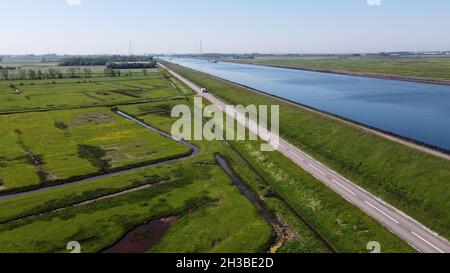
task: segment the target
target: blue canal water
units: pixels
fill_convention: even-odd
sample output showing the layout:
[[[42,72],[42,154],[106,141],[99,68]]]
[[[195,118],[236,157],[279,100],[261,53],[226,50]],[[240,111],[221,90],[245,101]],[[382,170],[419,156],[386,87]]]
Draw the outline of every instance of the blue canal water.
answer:
[[[171,58],[172,62],[228,80],[328,112],[386,131],[448,150],[450,150],[450,86],[371,78],[315,72],[223,62],[213,63],[205,60],[184,58]]]

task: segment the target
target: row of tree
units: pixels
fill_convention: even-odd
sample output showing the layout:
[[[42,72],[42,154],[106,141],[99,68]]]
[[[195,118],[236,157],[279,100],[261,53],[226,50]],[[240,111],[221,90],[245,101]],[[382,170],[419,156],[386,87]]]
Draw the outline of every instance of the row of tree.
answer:
[[[114,55],[112,56],[89,56],[85,57],[79,56],[63,59],[59,64],[59,66],[103,66],[109,63],[115,63],[138,62],[153,62],[153,57],[149,56],[128,56]]]
[[[83,69],[79,68],[75,68],[69,67],[64,73],[60,70],[53,68],[44,71],[40,70],[36,70],[28,69],[30,70],[18,69],[13,73],[6,69],[0,69],[0,80],[30,80],[53,79],[76,78],[90,78],[95,75],[96,76],[114,77],[125,76],[131,76],[133,72],[129,71],[123,73],[118,69],[114,69],[110,67],[105,68],[103,72],[97,73],[93,73],[91,69],[85,68]],[[143,69],[142,72],[143,75],[147,75],[148,73],[147,69]]]
[[[0,65],[0,70],[15,70],[18,68],[16,67],[8,66],[4,67]]]
[[[121,76],[121,72],[120,70],[116,70],[111,68],[105,68],[104,73],[106,77],[119,77]]]
[[[155,68],[157,64],[155,61],[150,61],[152,62],[112,62],[107,64],[106,67],[109,69],[148,69]]]
[[[39,70],[28,69],[28,70],[22,69],[18,69],[13,74],[10,70],[6,69],[0,69],[0,75],[2,80],[28,80],[51,79],[76,78],[88,78],[92,77],[92,69],[84,69],[68,68],[64,73],[60,70],[52,68],[43,71]]]

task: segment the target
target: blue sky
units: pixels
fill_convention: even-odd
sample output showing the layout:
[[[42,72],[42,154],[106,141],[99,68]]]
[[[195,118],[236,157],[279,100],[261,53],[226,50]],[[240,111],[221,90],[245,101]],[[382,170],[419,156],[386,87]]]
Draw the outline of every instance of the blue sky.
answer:
[[[131,39],[134,54],[171,52],[186,53],[195,52],[195,46],[202,39],[204,52],[321,53],[340,53],[409,50],[450,50],[450,1],[445,0],[230,0],[45,0],[0,0],[1,27],[0,54],[49,53],[87,54],[108,53],[123,54],[128,52],[128,44]]]

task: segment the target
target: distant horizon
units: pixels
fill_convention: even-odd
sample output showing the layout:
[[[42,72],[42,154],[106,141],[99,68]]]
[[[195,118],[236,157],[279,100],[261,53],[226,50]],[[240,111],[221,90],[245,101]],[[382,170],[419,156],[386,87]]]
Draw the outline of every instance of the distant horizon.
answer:
[[[421,54],[450,53],[450,49],[448,50],[433,50],[401,51],[390,51],[368,52],[352,52],[340,53],[338,52],[334,53],[330,52],[318,53],[313,53],[283,52],[279,53],[269,52],[216,52],[194,53],[179,53],[171,52],[157,53],[153,53],[131,54],[135,56],[146,55],[150,56],[165,55],[195,55],[199,56],[206,55],[215,55],[213,54],[222,55],[281,55],[346,55],[351,55],[358,54],[362,55],[367,54],[374,54],[372,55],[383,54],[408,53],[415,54]],[[2,57],[33,56],[100,56],[117,55],[128,56],[129,54],[104,53],[84,54],[55,53],[49,52],[41,54],[36,53],[16,54],[0,53],[1,58]]]

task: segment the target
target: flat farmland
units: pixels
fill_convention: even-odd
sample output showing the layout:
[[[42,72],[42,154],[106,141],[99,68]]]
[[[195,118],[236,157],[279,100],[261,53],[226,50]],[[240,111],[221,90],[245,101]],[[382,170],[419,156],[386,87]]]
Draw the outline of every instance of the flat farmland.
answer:
[[[298,219],[298,215],[304,217],[334,250],[338,252],[365,252],[368,241],[375,240],[381,243],[385,251],[394,252],[410,252],[414,250],[372,219],[327,188],[314,178],[282,155],[277,152],[264,153],[259,151],[261,141],[233,141],[228,145],[223,142],[213,142],[203,141],[198,144],[203,148],[201,153],[206,155],[216,150],[221,146],[227,146],[220,153],[228,157],[230,166],[253,192],[257,194],[262,201],[286,226],[287,234],[281,234],[286,238],[278,252],[329,252],[330,248],[321,238],[317,238],[302,220]],[[158,128],[169,131],[173,122],[168,122],[164,109],[173,107],[180,102],[158,102],[125,106],[119,106],[120,110],[124,111]],[[209,225],[209,219],[201,220],[189,215],[181,221],[177,221],[169,232],[151,251],[156,252],[183,252],[186,246],[177,245],[176,242],[188,240],[184,237],[188,232],[194,232],[184,225],[190,223],[192,228],[198,228],[196,224],[200,221],[205,221],[204,225]],[[276,190],[280,195],[273,194]],[[259,175],[265,178],[265,183]]]
[[[151,72],[146,76],[128,76],[109,78],[100,78],[78,79],[58,80],[52,81],[48,80],[30,81],[0,81],[0,112],[17,112],[29,110],[59,109],[92,106],[99,106],[112,105],[118,103],[130,103],[138,101],[149,101],[157,99],[174,97],[180,95],[167,80],[158,71]]]
[[[55,69],[65,74],[69,73],[70,70],[74,70],[77,72],[81,72],[85,69],[90,69],[93,76],[103,77],[104,75],[105,65],[87,66],[59,66],[59,61],[50,61],[44,62],[41,60],[22,60],[18,59],[14,60],[8,59],[10,60],[3,60],[0,64],[4,67],[15,67],[16,69],[11,70],[11,74],[17,76],[19,69],[24,70],[30,70],[46,72],[50,69]],[[142,69],[118,69],[123,74],[127,74],[135,76],[142,76],[143,74]],[[156,70],[154,69],[147,69],[148,72]]]
[[[450,79],[450,59],[448,56],[432,57],[425,56],[409,57],[347,57],[343,58],[333,57],[309,58],[297,58],[279,57],[276,56],[272,57],[264,57],[252,59],[243,59],[239,60],[231,59],[225,59],[229,61],[250,64],[277,66],[289,68],[294,68],[352,74],[358,75],[387,77],[391,76],[406,79],[429,80],[442,81],[448,83]]]
[[[115,114],[108,108],[90,108],[86,109],[17,114],[0,116],[0,126],[2,130],[0,137],[0,176],[4,189],[9,189],[69,179],[74,177],[97,173],[104,173],[118,168],[175,157],[190,152],[189,148],[171,140],[163,137]]]
[[[94,181],[76,185],[67,185],[62,189],[52,189],[48,192],[34,193],[29,196],[6,200],[0,208],[0,214],[17,211],[17,207],[31,211],[41,211],[50,206],[63,209],[42,215],[37,215],[18,221],[0,224],[0,252],[54,253],[59,252],[67,252],[66,247],[67,242],[75,240],[81,243],[83,253],[99,252],[114,245],[122,237],[137,226],[148,221],[173,216],[177,217],[176,225],[180,230],[176,233],[183,241],[162,240],[158,246],[158,252],[164,252],[170,249],[176,249],[181,252],[264,252],[273,237],[270,225],[259,215],[253,206],[237,189],[219,167],[214,164],[213,154],[209,153],[202,157],[184,162]],[[81,206],[71,206],[78,201],[85,199],[89,200],[96,194],[105,194],[109,191],[119,191],[122,186],[153,183],[152,187],[119,196],[104,199]],[[201,169],[194,163],[199,161],[211,163]],[[148,232],[142,239],[152,236],[152,232]]]
[[[273,240],[273,230],[256,209],[240,192],[216,163],[215,153],[229,154],[231,150],[219,143],[200,142],[194,143],[202,150],[194,157],[185,157],[192,154],[192,148],[174,141],[120,116],[110,110],[114,107],[137,114],[150,125],[168,132],[174,120],[169,116],[173,105],[187,103],[192,93],[179,83],[154,70],[145,76],[135,76],[82,79],[41,80],[16,82],[0,81],[0,129],[0,179],[3,190],[20,190],[21,194],[0,199],[0,252],[66,252],[67,242],[75,240],[81,243],[83,252],[101,252],[114,245],[126,234],[139,225],[168,217],[176,217],[175,234],[181,238],[189,238],[189,243],[180,244],[180,240],[161,239],[155,251],[164,252],[176,249],[182,252],[265,252]],[[36,191],[25,191],[41,185],[52,185],[61,182],[76,181],[80,183],[69,183]],[[107,172],[112,175],[93,177],[94,175]],[[158,231],[148,231],[142,240],[149,236]],[[129,172],[117,172],[124,167],[130,168]],[[81,183],[79,179],[87,177],[91,179]],[[185,158],[174,162],[168,160],[174,158]],[[133,168],[146,165],[144,169]],[[21,91],[16,95],[15,88]],[[148,251],[154,247],[148,246]]]
[[[154,245],[149,246],[147,251],[156,252],[266,252],[273,240],[273,230],[256,209],[239,191],[227,175],[216,163],[214,155],[218,153],[226,155],[232,153],[228,146],[220,142],[199,141],[195,143],[202,151],[194,157],[178,162],[93,180],[88,183],[79,183],[69,184],[0,201],[0,252],[34,252],[45,253],[66,252],[66,242],[75,240],[81,243],[83,252],[100,252],[114,245],[126,234],[139,225],[167,217],[175,217],[176,219],[168,234],[164,236]],[[162,101],[119,108],[142,119],[148,124],[164,131],[169,132],[174,120],[166,110],[168,106],[186,102]],[[144,240],[153,235],[154,231],[149,231],[140,239]],[[250,171],[243,166],[244,173]]]
[[[0,115],[0,127],[4,133],[0,135],[0,177],[3,189],[21,191],[18,195],[0,196],[0,252],[35,252],[44,253],[67,252],[66,246],[69,241],[81,242],[83,252],[97,252],[138,244],[143,247],[137,252],[165,253],[247,252],[366,252],[367,241],[374,239],[381,242],[385,251],[410,252],[410,248],[371,219],[323,187],[320,183],[277,153],[269,153],[262,156],[253,150],[260,143],[212,141],[192,141],[199,150],[192,154],[192,148],[169,139],[115,113],[111,109],[118,109],[161,131],[169,132],[176,119],[170,116],[173,106],[183,104],[192,109],[193,95],[188,88],[170,76],[154,72],[145,77],[126,77],[94,78],[85,82],[75,79],[56,80],[54,84],[43,81],[24,81],[22,94],[42,96],[39,111],[30,108],[22,113],[4,113]],[[217,162],[218,155],[226,161],[230,170],[248,190],[255,194],[257,202],[243,195],[232,175]],[[110,99],[97,105],[95,101],[104,96]],[[42,185],[56,185],[37,191],[32,190]],[[0,82],[1,89],[12,90],[6,83]],[[130,234],[137,238],[130,241],[125,240]],[[146,101],[151,92],[156,95]],[[174,157],[183,160],[167,161]],[[270,217],[260,208],[265,207]],[[276,165],[280,172],[273,172]],[[109,172],[107,176],[96,175]]]

